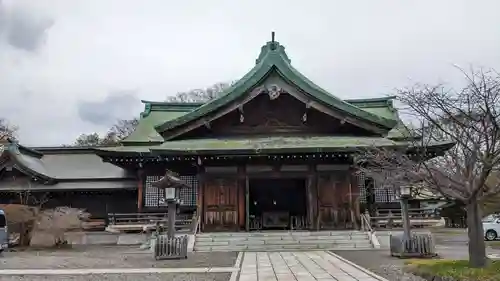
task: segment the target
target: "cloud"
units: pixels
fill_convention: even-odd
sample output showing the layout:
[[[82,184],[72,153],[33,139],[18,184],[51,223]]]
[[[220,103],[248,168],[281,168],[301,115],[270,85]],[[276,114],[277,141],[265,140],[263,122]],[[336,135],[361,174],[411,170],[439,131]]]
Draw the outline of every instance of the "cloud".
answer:
[[[0,0],[0,43],[3,42],[17,49],[32,52],[34,52],[42,46],[46,38],[48,30],[52,27],[54,23],[53,19],[51,19],[35,12],[27,7],[20,5],[15,5],[11,7],[8,7]]]
[[[137,108],[140,104],[140,100],[137,95],[139,93],[135,90],[122,90],[110,92],[102,101],[78,101],[77,106],[78,114],[81,120],[99,126],[111,127],[118,119],[128,119],[136,115]]]
[[[301,1],[297,0],[189,1],[166,1],[98,0],[0,0],[0,116],[19,126],[20,142],[32,145],[56,145],[72,142],[81,133],[106,132],[115,119],[137,117],[142,109],[139,99],[162,101],[169,94],[207,87],[215,83],[240,78],[254,66],[261,47],[270,37],[270,31],[276,31],[276,40],[285,46],[294,67],[314,82],[340,98],[371,97],[390,95],[394,90],[418,82],[424,83],[447,82],[456,86],[463,78],[453,64],[466,68],[470,65],[500,68],[500,19],[497,15],[500,1],[440,0],[403,1],[383,0],[330,1],[322,0]],[[263,4],[271,13],[261,13]],[[275,20],[277,14],[287,16]]]

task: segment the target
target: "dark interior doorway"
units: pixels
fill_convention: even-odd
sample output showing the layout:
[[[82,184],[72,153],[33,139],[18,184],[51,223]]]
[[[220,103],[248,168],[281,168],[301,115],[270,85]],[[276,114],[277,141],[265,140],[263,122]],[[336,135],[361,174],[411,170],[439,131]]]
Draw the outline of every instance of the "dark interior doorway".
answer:
[[[258,221],[252,229],[290,229],[292,221],[305,219],[307,212],[306,187],[306,180],[302,178],[289,178],[285,179],[253,179],[249,181],[249,214],[251,221]]]

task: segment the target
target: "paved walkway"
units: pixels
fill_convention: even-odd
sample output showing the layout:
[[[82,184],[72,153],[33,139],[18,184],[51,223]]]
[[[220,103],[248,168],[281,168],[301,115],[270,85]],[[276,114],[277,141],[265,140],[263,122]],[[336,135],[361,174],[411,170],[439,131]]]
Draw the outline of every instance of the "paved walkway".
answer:
[[[313,252],[246,252],[244,255],[239,278],[240,281],[323,281],[329,280],[342,281],[386,281],[386,280],[373,274],[368,271],[345,260],[333,254],[323,251],[315,251]]]
[[[199,267],[195,268],[135,268],[91,269],[87,268],[77,269],[0,269],[0,276],[5,275],[76,275],[99,274],[142,274],[165,273],[227,273],[238,272],[240,268],[230,267]]]

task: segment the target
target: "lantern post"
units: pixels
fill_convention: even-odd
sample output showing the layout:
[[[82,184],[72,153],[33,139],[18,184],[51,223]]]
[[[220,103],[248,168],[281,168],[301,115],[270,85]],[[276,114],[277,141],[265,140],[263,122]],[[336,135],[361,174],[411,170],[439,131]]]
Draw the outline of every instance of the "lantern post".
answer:
[[[404,241],[409,241],[411,237],[411,227],[409,215],[409,200],[411,197],[411,186],[405,185],[404,186],[400,186],[399,194],[400,198],[401,208],[402,220],[404,235]]]
[[[168,170],[167,171],[164,177],[158,181],[153,183],[153,186],[164,189],[165,197],[160,199],[162,203],[167,205],[167,234],[168,238],[175,238],[175,226],[177,210],[180,200],[177,195],[179,192],[176,191],[180,188],[187,185],[180,179],[178,175]]]

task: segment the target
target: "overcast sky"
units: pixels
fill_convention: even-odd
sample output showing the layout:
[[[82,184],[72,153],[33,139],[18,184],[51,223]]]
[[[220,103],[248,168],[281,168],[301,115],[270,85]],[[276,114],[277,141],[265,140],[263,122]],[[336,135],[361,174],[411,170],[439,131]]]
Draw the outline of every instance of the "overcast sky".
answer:
[[[140,99],[161,100],[180,91],[209,86],[214,83],[234,80],[240,77],[253,66],[262,45],[269,40],[271,31],[276,31],[276,40],[285,46],[293,65],[315,82],[341,98],[384,96],[393,93],[395,88],[407,86],[417,82],[429,83],[446,82],[457,85],[461,75],[453,65],[467,68],[471,65],[500,68],[500,1],[444,0],[343,1],[325,0],[210,0],[175,1],[163,0],[0,0],[0,116],[19,126],[20,142],[29,145],[58,145],[72,142],[80,133],[105,132],[116,119],[137,116],[143,108]]]

